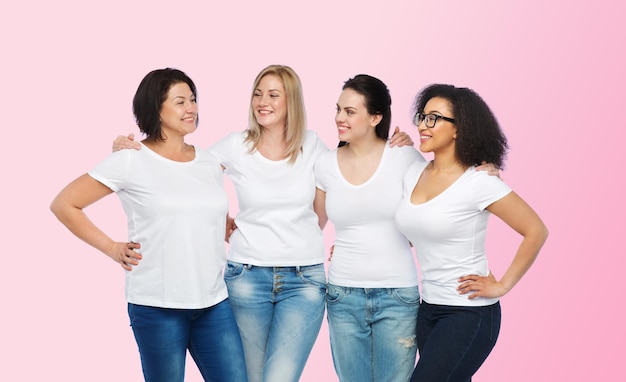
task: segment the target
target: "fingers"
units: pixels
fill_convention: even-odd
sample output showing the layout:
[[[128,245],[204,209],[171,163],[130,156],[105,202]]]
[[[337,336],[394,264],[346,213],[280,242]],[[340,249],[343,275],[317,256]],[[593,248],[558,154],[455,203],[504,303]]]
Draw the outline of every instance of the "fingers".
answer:
[[[466,294],[470,292],[477,292],[469,296],[470,300],[471,299],[479,296],[481,291],[485,286],[484,282],[485,278],[477,275],[468,275],[461,277],[457,281],[461,284],[457,288],[458,294]]]
[[[397,134],[401,131],[397,125],[393,133],[390,138],[389,141],[390,146],[393,147],[397,145],[400,138]]]
[[[497,167],[492,163],[488,163],[484,160],[480,165],[476,167],[476,170],[481,171],[485,171],[491,176],[497,176],[501,178],[499,168]]]
[[[134,250],[140,248],[140,244],[138,243],[129,242],[125,244],[120,257],[119,262],[124,269],[128,271],[131,271],[133,267],[139,265],[139,261],[142,259],[142,255]]]
[[[112,145],[112,151],[117,151],[125,149],[134,149],[138,150],[142,147],[138,142],[134,141],[134,135],[135,134],[131,133],[127,135],[129,136],[119,135],[117,136]]]
[[[495,277],[491,271],[487,276],[469,275],[461,277],[457,280],[459,284],[457,288],[458,293],[462,295],[468,295],[469,300],[481,297],[496,298],[506,295],[507,291],[504,287]]]
[[[396,127],[393,134],[389,140],[389,143],[391,147],[402,146],[412,146],[414,143],[410,136],[405,132],[401,131],[397,125]]]
[[[140,243],[139,243],[130,242],[126,243],[128,249],[134,250],[135,249],[139,249],[141,247]]]

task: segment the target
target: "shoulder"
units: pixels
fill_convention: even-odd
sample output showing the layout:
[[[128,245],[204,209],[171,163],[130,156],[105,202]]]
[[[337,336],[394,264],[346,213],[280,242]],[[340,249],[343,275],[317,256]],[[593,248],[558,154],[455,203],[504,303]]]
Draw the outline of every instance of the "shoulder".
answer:
[[[209,150],[203,150],[196,147],[196,154],[198,161],[203,162],[201,163],[206,163],[219,165],[219,161],[215,154]]]
[[[233,154],[239,152],[247,151],[247,146],[245,142],[245,138],[247,133],[247,129],[246,131],[233,132],[229,134],[209,147],[207,151],[218,157],[218,159],[223,160],[227,158],[232,158]]]
[[[413,178],[418,179],[421,174],[427,166],[429,162],[423,161],[415,161],[409,165],[405,174],[405,178],[411,179]]]
[[[493,185],[505,185],[504,181],[500,177],[493,175],[489,175],[488,171],[483,171],[477,170],[475,166],[471,166],[467,171],[469,178],[473,180],[476,184]]]
[[[222,141],[225,141],[230,143],[234,145],[239,145],[244,143],[246,138],[248,135],[248,130],[244,130],[242,131],[232,132],[227,135]]]
[[[321,153],[326,152],[328,149],[324,142],[322,140],[317,133],[311,130],[307,130],[304,139],[302,146],[305,153],[312,153],[315,158]]]
[[[336,158],[337,153],[337,149],[332,149],[334,150],[326,150],[320,153],[316,161],[316,167],[319,166],[326,166],[332,161]]]
[[[415,147],[411,146],[393,147],[388,146],[389,155],[394,158],[404,159],[405,160],[411,160],[411,161],[415,160],[423,162],[425,161],[422,155],[418,151]],[[389,143],[386,144],[389,145]]]
[[[310,130],[306,130],[305,137],[304,135],[303,145],[309,145],[316,146],[323,142],[319,136],[315,131]]]
[[[120,163],[127,163],[138,158],[149,156],[149,151],[143,148],[139,150],[129,149],[125,149],[113,152],[103,159],[100,163],[100,165],[114,165]]]
[[[315,131],[307,129],[305,133],[305,141],[310,140],[315,141],[320,139],[319,135]]]
[[[247,135],[247,130],[242,131],[232,132],[231,132],[223,138],[215,143],[214,145],[235,144],[240,143],[244,141]]]
[[[487,171],[478,171],[475,167],[471,167],[468,171],[468,178],[471,183],[474,195],[479,201],[484,199],[487,200],[491,200],[500,198],[511,192],[512,190],[503,180],[496,176],[489,175]]]

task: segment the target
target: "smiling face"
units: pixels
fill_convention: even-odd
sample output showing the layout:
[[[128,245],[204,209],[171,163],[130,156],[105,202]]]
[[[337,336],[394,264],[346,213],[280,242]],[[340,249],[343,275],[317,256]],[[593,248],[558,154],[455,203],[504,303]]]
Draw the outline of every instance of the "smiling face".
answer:
[[[436,152],[450,149],[454,151],[457,128],[454,123],[438,118],[433,128],[427,128],[425,121],[420,122],[417,127],[420,133],[420,151],[425,152]],[[455,118],[452,110],[452,106],[447,99],[439,97],[432,97],[426,104],[422,112],[424,115],[431,114],[438,115],[450,118]]]
[[[269,128],[276,127],[284,129],[286,125],[287,113],[287,98],[283,83],[280,78],[274,75],[268,74],[261,79],[253,94],[252,101],[252,106],[254,114],[258,124],[265,128]]]
[[[335,120],[338,132],[338,137],[340,141],[349,142],[354,142],[363,139],[376,139],[375,128],[382,118],[382,115],[378,114],[373,115],[368,112],[365,102],[365,96],[349,88],[343,90],[337,102],[337,110]]]
[[[197,115],[198,109],[195,97],[189,86],[186,83],[180,82],[171,86],[171,87],[164,102],[162,103],[160,112],[161,128],[165,136],[170,136],[173,134],[185,135],[195,131],[197,124]]]

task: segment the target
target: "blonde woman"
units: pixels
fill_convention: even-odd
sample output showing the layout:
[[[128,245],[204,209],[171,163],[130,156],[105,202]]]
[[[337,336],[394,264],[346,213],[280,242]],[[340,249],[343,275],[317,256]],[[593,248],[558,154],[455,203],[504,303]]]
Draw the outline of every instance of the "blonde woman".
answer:
[[[242,339],[250,381],[281,382],[297,382],[320,330],[324,312],[324,301],[326,286],[322,229],[326,222],[324,211],[315,211],[316,190],[313,166],[319,154],[327,149],[316,133],[306,129],[305,111],[300,80],[290,67],[273,65],[262,70],[255,79],[250,100],[249,128],[242,132],[232,133],[209,149],[218,157],[235,187],[240,210],[235,219],[236,228],[230,237],[230,252],[224,276]]]

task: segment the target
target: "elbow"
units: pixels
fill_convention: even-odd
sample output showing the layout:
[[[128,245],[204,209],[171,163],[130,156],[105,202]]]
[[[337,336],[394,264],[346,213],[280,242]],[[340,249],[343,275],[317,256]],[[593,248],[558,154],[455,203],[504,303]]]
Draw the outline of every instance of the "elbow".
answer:
[[[547,239],[549,235],[549,232],[546,226],[544,226],[543,237],[543,239],[544,243]]]
[[[51,203],[49,207],[50,211],[58,218],[60,213],[60,207],[57,198],[55,198]]]
[[[51,212],[55,215],[58,220],[65,224],[65,222],[70,213],[72,206],[67,203],[64,199],[57,196],[51,203],[49,208]]]
[[[539,246],[540,249],[543,246],[547,239],[549,235],[548,227],[544,226],[546,225],[542,223],[536,227],[533,231],[532,236],[533,236],[535,241]]]

